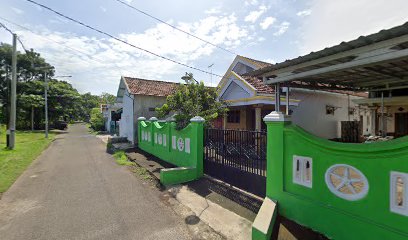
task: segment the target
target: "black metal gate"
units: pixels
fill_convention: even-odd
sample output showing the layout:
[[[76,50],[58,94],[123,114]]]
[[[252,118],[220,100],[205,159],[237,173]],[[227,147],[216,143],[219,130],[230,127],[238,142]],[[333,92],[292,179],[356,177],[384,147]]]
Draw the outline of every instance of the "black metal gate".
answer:
[[[217,129],[210,129],[205,129],[204,156],[204,172],[209,175],[246,191],[250,192],[259,196],[264,197],[266,192],[266,132],[262,131],[229,130]]]

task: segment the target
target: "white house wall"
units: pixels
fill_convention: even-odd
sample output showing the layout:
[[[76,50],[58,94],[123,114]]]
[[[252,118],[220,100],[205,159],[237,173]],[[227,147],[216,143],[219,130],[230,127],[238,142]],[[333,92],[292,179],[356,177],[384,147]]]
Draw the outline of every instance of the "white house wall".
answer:
[[[354,115],[348,117],[348,99],[347,95],[342,95],[338,94],[299,90],[301,91],[292,91],[291,97],[300,100],[300,101],[297,107],[293,107],[292,119],[293,123],[320,137],[328,139],[339,138],[341,137],[341,121],[354,120],[360,120],[357,109]],[[326,114],[326,106],[328,105],[338,107],[334,112],[334,115]],[[350,100],[350,106],[351,107],[356,107],[356,105]],[[367,117],[363,117],[364,123]],[[357,97],[350,96],[350,99]],[[368,125],[364,124],[364,128]]]
[[[140,117],[144,117],[148,119],[152,117],[157,117],[157,113],[153,110],[154,108],[162,106],[166,101],[166,97],[153,96],[139,95],[135,95],[134,98],[134,138],[136,143],[137,133],[137,118]]]
[[[111,114],[112,110],[108,109],[107,114],[107,118],[105,118],[105,130],[109,132],[110,130]]]
[[[129,95],[128,91],[126,89],[123,98],[123,111],[121,117],[119,128],[119,133],[121,137],[126,137],[130,142],[134,143],[134,126],[133,105],[133,100]]]

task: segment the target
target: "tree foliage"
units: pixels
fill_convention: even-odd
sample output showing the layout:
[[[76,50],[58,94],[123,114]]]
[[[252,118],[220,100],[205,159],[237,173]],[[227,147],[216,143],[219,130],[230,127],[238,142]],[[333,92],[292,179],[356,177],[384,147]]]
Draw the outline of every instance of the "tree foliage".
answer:
[[[186,80],[186,84],[180,84],[174,94],[168,96],[165,104],[155,110],[160,118],[162,118],[174,112],[174,117],[177,125],[177,129],[181,129],[185,127],[189,124],[191,118],[195,116],[202,116],[206,121],[206,126],[211,125],[211,122],[219,117],[224,116],[228,110],[225,103],[217,100],[216,88],[206,87],[203,82],[192,81],[193,78],[191,73],[189,73],[190,79]]]
[[[116,96],[105,92],[103,92],[100,96],[100,100],[102,104],[114,104],[116,100]]]
[[[48,103],[49,121],[51,125],[59,120],[72,121],[78,120],[89,121],[92,108],[98,108],[100,104],[109,101],[114,101],[115,96],[105,93],[100,96],[95,96],[90,93],[80,94],[69,82],[53,79],[54,73],[54,67],[45,61],[40,54],[31,49],[25,53],[18,52],[17,57],[17,120],[16,127],[19,129],[28,129],[31,125],[31,118],[32,110],[34,113],[34,124],[36,129],[44,129],[44,83],[44,68],[47,68],[48,86]],[[9,107],[11,71],[11,59],[12,47],[7,44],[0,43],[0,123],[8,123],[9,114]]]
[[[105,127],[103,115],[100,110],[99,108],[94,108],[91,110],[90,119],[91,128],[95,130],[96,131],[103,131]]]

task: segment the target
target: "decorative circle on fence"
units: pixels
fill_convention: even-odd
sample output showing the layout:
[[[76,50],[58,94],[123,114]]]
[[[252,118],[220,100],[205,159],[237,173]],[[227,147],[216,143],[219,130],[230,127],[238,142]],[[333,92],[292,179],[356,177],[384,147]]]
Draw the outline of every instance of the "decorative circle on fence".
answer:
[[[177,142],[177,146],[179,151],[183,151],[184,149],[184,140],[181,138],[179,138]]]
[[[368,181],[364,174],[360,171],[354,167],[346,164],[335,164],[326,171],[325,178],[326,183],[330,191],[337,196],[344,199],[352,201],[358,200],[366,196],[368,192],[369,186]]]

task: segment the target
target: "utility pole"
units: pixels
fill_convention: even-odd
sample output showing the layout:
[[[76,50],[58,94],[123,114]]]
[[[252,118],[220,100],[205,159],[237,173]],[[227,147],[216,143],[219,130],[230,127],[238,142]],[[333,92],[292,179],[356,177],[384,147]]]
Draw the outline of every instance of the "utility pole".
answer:
[[[44,90],[45,106],[45,138],[48,138],[48,99],[47,101],[48,93],[48,86],[47,73],[48,72],[44,71],[44,83],[45,81]]]
[[[11,92],[10,103],[11,107],[10,112],[9,131],[9,135],[8,148],[10,149],[14,149],[15,145],[15,135],[16,113],[16,87],[17,77],[16,73],[17,65],[17,35],[13,33],[13,39],[12,60],[12,71]]]

